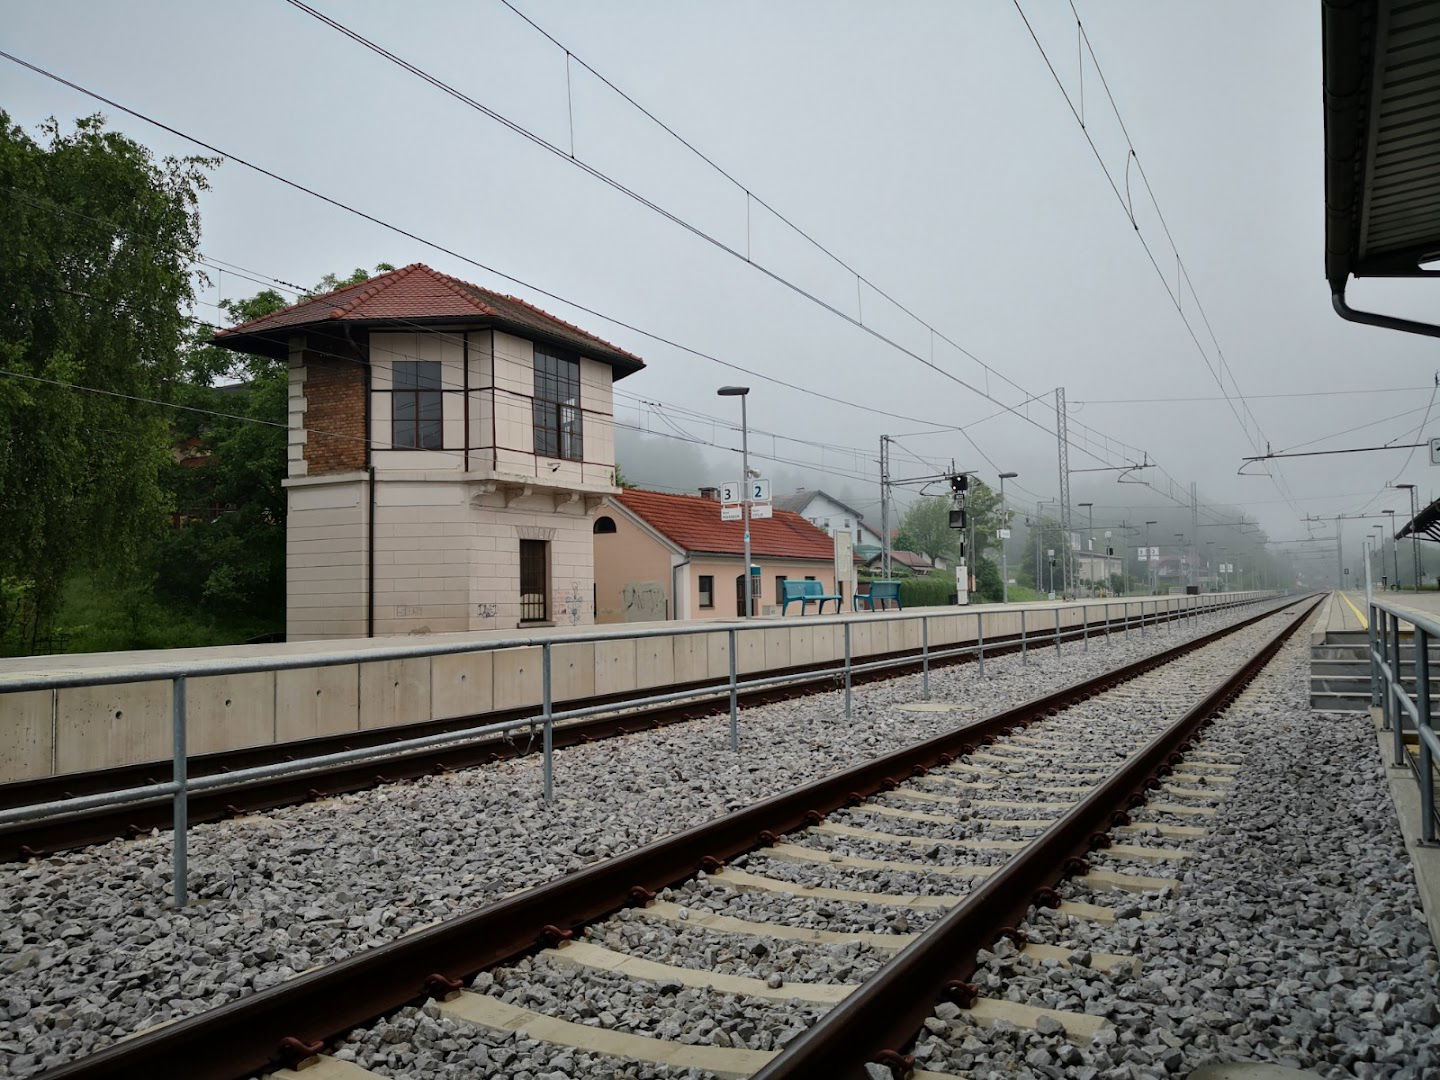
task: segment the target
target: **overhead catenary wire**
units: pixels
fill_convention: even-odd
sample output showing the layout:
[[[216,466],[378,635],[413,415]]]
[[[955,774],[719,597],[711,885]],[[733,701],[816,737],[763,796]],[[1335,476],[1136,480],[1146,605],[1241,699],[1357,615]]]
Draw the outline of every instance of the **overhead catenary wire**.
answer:
[[[1127,170],[1132,161],[1141,177],[1176,261],[1177,277],[1173,290],[1135,216],[1132,200],[1122,193],[1089,128],[1019,0],[1012,0],[1016,9],[1118,202],[1204,364],[1219,388],[1247,440],[1257,452],[1266,441],[1263,431],[1240,390],[1189,274],[1144,168],[1081,20],[1072,0],[1070,6],[1085,47],[1098,74],[1110,105],[1124,136],[1127,149]],[[1184,290],[1186,286],[1215,349],[1216,360],[1212,361],[1184,309]],[[1293,495],[1282,475],[1277,471],[1267,473],[1287,501],[1293,501]],[[1234,394],[1226,387],[1225,374],[1229,375]],[[1297,505],[1291,510],[1301,516]]]
[[[369,222],[524,288],[664,345],[773,384],[870,413],[941,429],[960,430],[958,425],[919,418],[849,401],[721,358],[593,308],[509,274],[472,257],[310,187],[181,130],[6,51],[0,49],[0,57],[213,153],[228,159],[281,184]],[[1001,406],[1002,412],[1009,412],[1051,436],[1055,433],[1019,410],[947,372],[947,376]],[[1188,496],[1166,473],[1169,490],[1147,485],[1177,504],[1188,504]],[[925,364],[924,358],[867,326],[861,328]],[[1101,457],[1094,449],[1071,441],[1073,448],[1110,465],[1115,460]],[[1107,443],[1124,444],[1077,422],[1071,428],[1093,432]],[[836,312],[842,318],[854,322],[846,313]]]

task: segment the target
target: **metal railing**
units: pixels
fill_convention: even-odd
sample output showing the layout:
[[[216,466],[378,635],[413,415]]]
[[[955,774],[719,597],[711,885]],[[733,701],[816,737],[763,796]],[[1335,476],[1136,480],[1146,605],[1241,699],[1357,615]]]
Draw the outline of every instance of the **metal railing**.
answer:
[[[1436,841],[1437,825],[1435,791],[1437,762],[1440,758],[1440,741],[1433,725],[1429,654],[1430,642],[1440,639],[1440,620],[1371,596],[1368,601],[1369,615],[1367,633],[1371,675],[1371,703],[1382,709],[1382,730],[1392,734],[1393,766],[1409,768],[1418,783],[1420,797],[1422,842],[1430,844]],[[1406,686],[1402,659],[1402,622],[1412,624],[1411,647],[1413,652],[1414,694]],[[1412,735],[1416,751],[1412,756],[1407,747]]]
[[[985,608],[925,610],[914,613],[889,613],[876,622],[920,622],[920,652],[856,663],[851,652],[852,627],[865,618],[853,615],[812,617],[767,625],[720,620],[629,631],[585,631],[548,637],[522,637],[337,651],[289,656],[146,664],[100,671],[0,676],[0,694],[166,680],[172,683],[172,777],[170,781],[0,810],[0,826],[78,814],[156,798],[173,799],[173,898],[177,908],[188,902],[188,796],[257,781],[323,772],[336,766],[365,761],[397,760],[442,746],[459,746],[525,730],[541,737],[543,798],[550,803],[554,798],[553,731],[558,722],[692,700],[729,698],[729,749],[739,751],[739,693],[785,685],[836,680],[843,684],[844,718],[851,719],[853,675],[921,663],[921,698],[929,700],[931,662],[974,655],[981,677],[985,672],[985,653],[1018,646],[1022,664],[1028,664],[1030,648],[1053,646],[1059,654],[1064,641],[1079,638],[1088,651],[1091,612],[1098,612],[1106,634],[1116,621],[1123,637],[1138,629],[1143,638],[1153,626],[1185,622],[1198,628],[1201,617],[1276,598],[1276,593],[1261,593],[1188,595],[1134,601],[1084,602],[1055,607],[1052,627],[1027,626],[1027,615],[1045,615],[1047,608],[1019,609],[1020,634],[985,640]],[[190,678],[348,665],[488,652],[528,647],[541,649],[541,704],[533,716],[192,778],[188,777],[186,685]],[[581,643],[681,637],[719,633],[727,636],[729,677],[723,682],[584,707],[555,710],[552,692],[552,648]],[[841,625],[844,653],[838,666],[787,674],[741,679],[737,638],[741,632]],[[973,615],[976,619],[976,642],[937,649],[930,645],[930,621]],[[1062,612],[1080,609],[1079,626],[1063,627]],[[1014,607],[989,611],[990,617],[1016,614]],[[1112,620],[1113,607],[1124,608],[1122,619]],[[1138,602],[1142,611],[1132,619],[1129,608]]]

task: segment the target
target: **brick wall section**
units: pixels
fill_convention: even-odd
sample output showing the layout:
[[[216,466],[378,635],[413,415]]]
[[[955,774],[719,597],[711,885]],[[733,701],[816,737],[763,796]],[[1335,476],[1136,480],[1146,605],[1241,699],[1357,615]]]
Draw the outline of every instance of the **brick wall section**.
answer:
[[[365,439],[365,373],[361,364],[308,351],[304,355],[306,367],[304,390],[306,406],[305,423],[307,434],[304,455],[309,476],[360,470],[366,466]]]

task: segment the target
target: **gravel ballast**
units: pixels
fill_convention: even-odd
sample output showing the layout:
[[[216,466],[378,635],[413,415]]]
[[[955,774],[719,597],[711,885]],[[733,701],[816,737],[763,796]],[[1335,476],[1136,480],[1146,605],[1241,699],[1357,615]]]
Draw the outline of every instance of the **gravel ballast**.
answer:
[[[919,700],[919,679],[912,676],[856,687],[853,721],[844,721],[840,693],[830,692],[743,711],[741,755],[728,752],[724,716],[559,751],[556,756],[556,803],[541,803],[538,756],[196,828],[191,837],[192,906],[178,913],[168,906],[170,843],[164,834],[0,868],[8,917],[0,935],[0,1075],[22,1077],[97,1049],[132,1031],[214,1007],[309,968],[391,940],[417,925],[466,910],[776,792],[1176,643],[1186,637],[1179,626],[1170,631],[1065,646],[1063,655],[1035,648],[1024,665],[1018,656],[988,659],[983,680],[970,664],[931,672],[932,698],[963,703],[955,712],[913,712],[895,706]],[[1202,620],[1201,631],[1253,614],[1246,608]]]
[[[991,995],[1107,1016],[1114,1024],[1088,1044],[1005,1025],[979,1028],[959,1016],[933,1019],[917,1050],[923,1066],[982,1077],[1179,1077],[1206,1063],[1263,1062],[1335,1076],[1418,1078],[1440,1075],[1440,1017],[1435,986],[1440,965],[1428,935],[1368,715],[1309,711],[1309,662],[1304,634],[1297,635],[1239,700],[1200,740],[1196,749],[1222,755],[1191,760],[1242,763],[1212,820],[1136,812],[1136,818],[1206,825],[1211,834],[1201,839],[1163,842],[1195,852],[1182,866],[1148,869],[1098,853],[1094,863],[1132,872],[1172,874],[1182,881],[1178,897],[1091,895],[1071,881],[1061,889],[1065,898],[1115,904],[1124,916],[1111,926],[1037,912],[1031,923],[1035,940],[1072,947],[1083,959],[1091,950],[1132,953],[1142,961],[1139,976],[1094,972],[1082,964],[1028,961],[1003,946],[986,955],[977,978]]]

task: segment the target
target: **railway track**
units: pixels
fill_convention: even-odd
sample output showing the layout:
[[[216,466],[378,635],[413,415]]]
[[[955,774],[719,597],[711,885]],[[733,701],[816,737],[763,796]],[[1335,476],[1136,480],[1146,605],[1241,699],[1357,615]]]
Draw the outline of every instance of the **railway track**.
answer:
[[[575,1069],[598,1055],[732,1075],[803,1076],[910,1070],[906,1051],[940,999],[958,1014],[1046,1026],[1083,1037],[1096,1019],[1073,1010],[1016,1007],[971,980],[982,949],[999,940],[1023,944],[1019,928],[1036,903],[1070,919],[1106,921],[1122,914],[1103,897],[1158,896],[1172,886],[1167,870],[1185,859],[1182,844],[1203,826],[1208,798],[1225,785],[1226,762],[1207,759],[1198,767],[1178,755],[1195,731],[1235,696],[1316,605],[1308,600],[1258,617],[815,782],[195,1017],[128,1040],[52,1072],[46,1077],[238,1077],[319,1054],[353,1029],[426,999],[426,1019],[538,1039]],[[677,1041],[693,1001],[706,1014],[705,1043]],[[1127,956],[1091,952],[1083,962],[1101,972],[1133,963]],[[1076,964],[1065,945],[1046,943],[1029,955]],[[1156,787],[1163,798],[1131,822],[1122,815]],[[1124,868],[1088,866],[1085,854],[1100,845]],[[784,1018],[780,1026],[753,1018],[758,1011]],[[1073,888],[1095,899],[1063,898]]]
[[[246,781],[190,794],[187,815],[192,825],[218,821],[446,771],[474,767],[539,752],[539,739],[497,737],[388,758],[382,757],[291,776]],[[136,837],[170,825],[173,809],[169,797],[155,797],[90,811],[42,817],[0,827],[0,863],[86,847],[121,837]],[[537,714],[531,707],[191,757],[187,771],[192,779],[302,758],[386,745],[400,739],[445,734],[481,724],[525,719]],[[641,709],[623,708],[623,694],[557,702],[567,710],[615,705],[617,711],[555,725],[554,746],[562,748],[715,715],[728,709],[728,697],[723,691],[664,706]],[[0,785],[0,811],[168,782],[172,776],[170,760],[70,774]],[[757,673],[764,676],[814,676],[795,684],[744,691],[739,696],[740,705],[750,707],[812,694],[817,684],[834,684],[831,662]],[[856,685],[920,671],[919,653],[911,650],[873,658],[894,666],[854,674]],[[1084,630],[1075,627],[1060,634],[1061,643],[1135,630],[1135,621],[1112,619]],[[1023,649],[1019,635],[1002,635],[986,641],[986,657],[1008,656]],[[1029,649],[1047,648],[1056,641],[1054,633],[1032,630],[1025,643]],[[973,655],[932,658],[931,668],[973,662]],[[709,681],[669,689],[702,691],[715,685]],[[1149,624],[1155,626],[1184,617],[1182,613]]]

